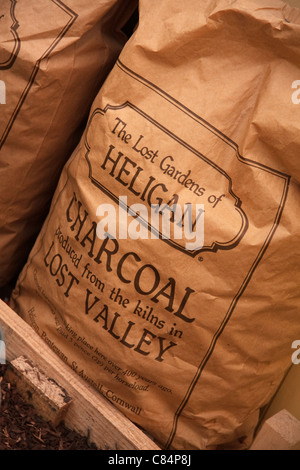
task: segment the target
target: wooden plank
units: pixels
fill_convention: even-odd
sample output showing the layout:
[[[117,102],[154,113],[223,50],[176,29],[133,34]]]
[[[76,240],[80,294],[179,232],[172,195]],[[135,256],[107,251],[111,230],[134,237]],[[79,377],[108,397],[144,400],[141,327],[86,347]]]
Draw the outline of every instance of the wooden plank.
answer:
[[[66,365],[44,342],[29,325],[25,322],[3,302],[0,299],[0,323],[4,331],[6,347],[7,362],[23,354],[39,365],[43,372],[56,381],[67,390],[72,399],[65,421],[67,427],[89,437],[90,441],[94,443],[100,449],[139,450],[159,450],[158,446],[144,433],[107,400],[102,396]]]
[[[263,416],[262,420],[264,421],[279,412],[280,410],[285,409],[288,411],[300,421],[300,402],[299,398],[300,382],[300,364],[298,365],[293,365],[284,379],[275,395],[270,403],[267,408]]]
[[[6,350],[5,346],[4,335],[1,328],[1,324],[0,326],[0,366],[2,363],[2,365],[6,363]]]
[[[251,450],[300,450],[300,421],[298,420],[286,410],[281,410],[281,411],[265,421],[257,435],[250,449]]]
[[[68,394],[66,390],[55,381],[49,377],[35,364],[25,356],[20,356],[10,362],[5,374],[5,380],[9,383],[14,384],[25,402],[33,406],[38,414],[48,422],[56,426],[64,420],[72,399]]]

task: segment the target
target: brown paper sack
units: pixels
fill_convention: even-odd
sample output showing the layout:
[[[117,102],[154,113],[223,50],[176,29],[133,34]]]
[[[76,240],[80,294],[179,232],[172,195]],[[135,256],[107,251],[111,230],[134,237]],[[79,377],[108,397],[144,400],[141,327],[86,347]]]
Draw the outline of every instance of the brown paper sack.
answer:
[[[275,0],[247,0],[188,1],[172,0],[141,2],[139,27],[127,44],[92,106],[89,121],[79,146],[65,167],[49,215],[15,290],[12,305],[58,355],[130,418],[154,437],[164,449],[241,449],[249,447],[260,409],[271,399],[291,362],[291,344],[299,335],[299,203],[300,100],[299,81],[300,11]]]
[[[87,117],[91,104],[103,81],[114,64],[126,39],[120,28],[132,11],[136,0],[96,0],[92,2],[81,0],[18,0],[1,0],[0,13],[0,165],[0,286],[4,285],[19,273],[46,216],[62,168],[78,142],[78,130]]]

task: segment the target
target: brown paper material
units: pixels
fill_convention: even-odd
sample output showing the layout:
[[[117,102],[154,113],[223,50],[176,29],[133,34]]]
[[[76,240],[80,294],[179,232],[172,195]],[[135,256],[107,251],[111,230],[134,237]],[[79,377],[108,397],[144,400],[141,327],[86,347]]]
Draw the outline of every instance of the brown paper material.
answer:
[[[92,384],[131,419],[152,434],[164,448],[186,449],[245,448],[249,446],[260,408],[270,400],[291,362],[291,343],[299,334],[299,167],[298,163],[300,106],[291,99],[296,90],[291,86],[299,75],[300,12],[276,0],[223,0],[198,2],[171,1],[140,2],[140,26],[125,48],[93,104],[88,124],[80,143],[64,170],[47,220],[14,292],[12,306],[78,374]],[[158,204],[163,215],[175,203],[190,216],[192,224],[201,232],[196,220],[204,221],[204,240],[187,249],[189,219],[183,217],[184,227],[174,213],[170,214],[170,238],[150,213],[150,206]],[[176,223],[184,237],[175,237]],[[99,238],[106,230],[112,236],[117,238]],[[129,206],[132,214],[125,217]]]
[[[0,77],[5,96],[0,105],[0,287],[9,282],[20,270],[45,217],[62,168],[79,140],[78,132],[88,113],[92,102],[104,79],[113,65],[125,41],[125,35],[120,33],[119,26],[125,23],[133,8],[136,1],[100,0],[89,2],[81,0],[42,0],[24,1],[2,0],[0,8]]]

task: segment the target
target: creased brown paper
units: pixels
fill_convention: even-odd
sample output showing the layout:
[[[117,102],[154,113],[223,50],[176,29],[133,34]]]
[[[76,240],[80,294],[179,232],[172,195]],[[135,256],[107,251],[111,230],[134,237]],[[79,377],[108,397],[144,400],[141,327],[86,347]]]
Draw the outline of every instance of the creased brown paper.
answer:
[[[246,0],[188,1],[140,2],[140,20],[138,28],[123,50],[118,61],[93,104],[88,124],[78,147],[65,167],[47,220],[19,280],[11,304],[58,355],[129,417],[145,429],[165,448],[182,449],[248,448],[261,408],[270,400],[291,362],[291,343],[299,334],[299,193],[300,106],[296,101],[295,81],[299,78],[300,12],[276,0]],[[193,240],[186,227],[197,228]]]
[[[0,109],[0,286],[4,285],[17,275],[42,225],[62,168],[78,141],[78,133],[88,114],[92,102],[104,79],[113,65],[126,39],[119,29],[126,21],[133,9],[136,1],[99,0],[88,2],[80,0],[39,0],[27,1],[1,0],[0,11],[0,80],[4,89]]]

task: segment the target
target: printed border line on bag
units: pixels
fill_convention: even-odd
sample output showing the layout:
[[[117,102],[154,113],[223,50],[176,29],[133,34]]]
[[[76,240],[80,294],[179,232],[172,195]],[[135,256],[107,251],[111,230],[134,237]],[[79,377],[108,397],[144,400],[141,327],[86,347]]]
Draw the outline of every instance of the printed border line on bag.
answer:
[[[186,393],[174,415],[172,428],[168,439],[164,447],[165,449],[169,449],[175,437],[177,431],[178,421],[192,394],[198,382],[207,363],[213,352],[218,340],[223,332],[231,317],[238,303],[250,281],[256,269],[263,257],[277,229],[280,222],[287,198],[290,180],[290,176],[265,165],[243,157],[240,155],[238,145],[217,129],[157,86],[133,71],[122,63],[119,58],[117,62],[118,67],[125,73],[142,84],[158,94],[204,127],[233,148],[236,152],[237,159],[246,165],[258,168],[284,180],[284,188],[274,221],[273,225],[269,232],[267,237],[243,282],[240,288],[234,297],[227,312],[226,313],[221,324],[215,333],[207,350],[186,392]]]
[[[104,109],[96,108],[90,118],[87,127],[85,141],[86,152],[85,156],[89,166],[89,177],[93,184],[100,189],[113,200],[118,204],[119,202],[118,196],[114,194],[111,190],[93,176],[93,165],[89,158],[91,148],[88,142],[88,132],[94,118],[97,114],[104,116],[109,110],[124,109],[128,107],[143,117],[149,122],[185,148],[198,158],[208,164],[225,177],[228,183],[228,192],[235,200],[234,206],[240,215],[242,223],[238,233],[233,238],[227,242],[221,242],[215,241],[208,245],[196,250],[187,250],[174,240],[170,239],[164,239],[161,233],[157,231],[160,239],[167,243],[174,248],[175,248],[191,257],[195,257],[201,253],[207,251],[217,252],[219,250],[230,250],[237,246],[247,231],[249,224],[248,219],[242,208],[242,202],[238,196],[232,191],[232,180],[228,174],[221,168],[187,143],[171,132],[136,106],[128,101],[122,105],[117,106],[107,105]],[[151,225],[140,216],[140,222],[150,231],[156,231]],[[129,206],[123,208],[128,212]]]
[[[190,397],[201,376],[203,370],[212,354],[218,340],[230,319],[235,308],[239,300],[243,294],[253,275],[255,270],[262,259],[274,235],[279,224],[286,201],[288,192],[290,178],[288,175],[285,184],[284,189],[280,203],[273,226],[269,233],[265,242],[259,252],[239,290],[233,299],[229,308],[220,326],[214,335],[205,355],[201,362],[193,379],[189,386],[185,396],[183,399],[176,412],[174,418],[172,430],[166,445],[166,449],[170,447],[175,437],[179,417],[187,404]]]
[[[15,15],[15,7],[17,3],[17,0],[10,0],[11,2],[10,11],[10,15],[13,23],[10,27],[10,30],[13,36],[14,40],[14,46],[10,56],[5,62],[0,63],[0,70],[4,70],[8,69],[12,67],[16,59],[20,49],[20,40],[17,31],[19,24]]]
[[[188,108],[177,100],[154,84],[149,81],[126,66],[118,59],[116,65],[125,73],[130,76],[134,79],[158,94],[167,101],[180,110],[185,114],[201,125],[205,128],[210,131],[221,140],[235,150],[236,154],[238,160],[242,162],[261,169],[269,173],[282,178],[285,179],[290,177],[282,172],[273,169],[265,165],[243,157],[240,155],[238,146],[233,140],[229,138],[215,127],[206,121]]]
[[[39,58],[35,64],[32,72],[28,82],[19,100],[15,109],[12,114],[6,127],[0,140],[0,151],[4,144],[24,103],[33,84],[40,67],[41,62],[51,54],[51,53],[57,46],[61,40],[66,34],[79,16],[64,3],[60,0],[49,0],[63,10],[66,13],[70,16],[70,19],[66,25],[43,55]]]

